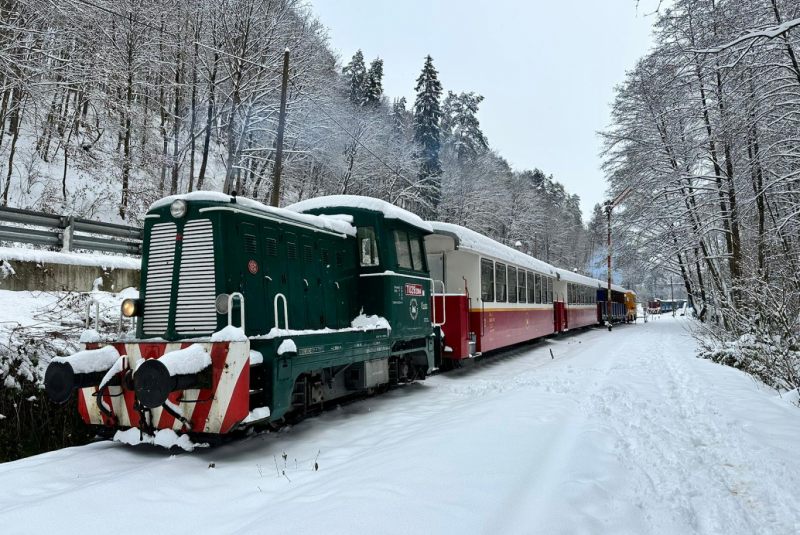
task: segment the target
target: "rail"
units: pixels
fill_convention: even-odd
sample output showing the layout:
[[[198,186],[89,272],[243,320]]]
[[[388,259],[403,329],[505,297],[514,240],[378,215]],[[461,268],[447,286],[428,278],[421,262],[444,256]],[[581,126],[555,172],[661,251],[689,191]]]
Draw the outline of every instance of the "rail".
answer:
[[[81,249],[132,255],[142,255],[143,229],[136,227],[102,222],[81,218],[8,207],[0,207],[0,223],[10,223],[15,226],[0,224],[0,241],[42,245],[59,248],[65,252]]]

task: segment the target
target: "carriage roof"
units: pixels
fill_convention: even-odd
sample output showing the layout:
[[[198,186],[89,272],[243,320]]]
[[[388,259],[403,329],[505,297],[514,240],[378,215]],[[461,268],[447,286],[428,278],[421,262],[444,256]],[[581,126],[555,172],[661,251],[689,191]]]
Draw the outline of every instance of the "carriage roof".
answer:
[[[450,223],[438,222],[429,222],[435,234],[445,235],[455,239],[457,248],[469,250],[485,256],[528,268],[547,275],[555,275],[556,268],[551,265],[464,227]]]

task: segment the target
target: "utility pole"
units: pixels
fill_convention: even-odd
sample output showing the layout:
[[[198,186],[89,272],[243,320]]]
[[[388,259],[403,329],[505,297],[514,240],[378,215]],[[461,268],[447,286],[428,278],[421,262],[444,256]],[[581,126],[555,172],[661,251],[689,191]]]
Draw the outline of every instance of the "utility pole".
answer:
[[[676,309],[675,311],[676,306],[674,297],[673,276],[674,275],[670,274],[671,297],[672,303],[672,316],[675,317],[676,313]]]
[[[289,49],[286,47],[284,56],[281,91],[281,97],[276,146],[277,144],[274,172],[273,186],[270,205],[274,207],[279,207],[281,181],[282,163],[286,108],[288,79],[289,75]]]
[[[607,284],[607,293],[606,297],[607,303],[607,322],[608,331],[612,332],[612,303],[611,288],[612,282],[611,259],[611,215],[613,208],[620,204],[630,192],[631,188],[627,187],[614,199],[608,202],[605,207],[607,218],[607,243],[608,247],[607,260],[608,279]]]

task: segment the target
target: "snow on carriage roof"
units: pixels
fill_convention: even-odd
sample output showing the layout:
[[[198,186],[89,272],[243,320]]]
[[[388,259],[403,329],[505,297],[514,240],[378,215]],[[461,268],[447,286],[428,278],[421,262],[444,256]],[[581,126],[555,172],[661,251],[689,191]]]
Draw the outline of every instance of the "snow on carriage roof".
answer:
[[[429,222],[435,233],[438,231],[455,234],[458,238],[460,249],[466,249],[505,261],[514,264],[523,266],[541,273],[555,275],[556,268],[551,265],[498,242],[470,229],[455,224],[440,222]]]
[[[588,285],[592,287],[597,287],[601,289],[607,288],[607,281],[603,281],[582,275],[560,268],[555,268],[563,280],[570,282]],[[625,293],[629,291],[621,286],[612,283],[612,290]]]
[[[297,211],[284,208],[278,208],[265,205],[257,201],[248,198],[236,196],[236,205],[271,214],[290,220],[309,225],[325,230],[355,236],[357,231],[350,223],[342,219],[323,215],[319,216],[299,213]],[[168,196],[156,201],[150,206],[149,211],[168,205],[176,200],[195,201],[205,201],[231,203],[232,196],[220,192],[204,191],[199,191],[186,194]]]
[[[382,213],[386,219],[396,219],[432,233],[433,230],[430,225],[415,214],[382,200],[369,197],[353,195],[329,195],[306,200],[288,206],[287,210],[298,212],[303,212],[314,209],[344,207],[368,210]]]

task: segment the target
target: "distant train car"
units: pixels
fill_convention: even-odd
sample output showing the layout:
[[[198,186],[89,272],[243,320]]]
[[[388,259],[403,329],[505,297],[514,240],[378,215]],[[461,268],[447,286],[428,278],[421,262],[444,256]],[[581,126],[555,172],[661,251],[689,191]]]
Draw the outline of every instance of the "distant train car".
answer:
[[[636,293],[628,289],[625,294],[625,302],[627,313],[627,322],[635,322],[637,319],[638,309],[637,311],[636,297]]]
[[[598,304],[597,299],[601,281],[572,272],[564,269],[556,268],[556,273],[560,276],[555,288],[564,304],[565,312],[564,317],[565,321],[560,331],[581,328],[600,323],[601,319],[598,315]]]
[[[626,303],[626,295],[629,291],[619,285],[611,284],[611,323],[627,321],[628,315],[628,306]],[[598,306],[597,308],[598,320],[602,322],[608,321],[608,305],[607,292],[608,294],[607,284],[605,284],[597,291],[597,298]]]

